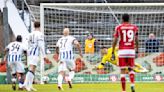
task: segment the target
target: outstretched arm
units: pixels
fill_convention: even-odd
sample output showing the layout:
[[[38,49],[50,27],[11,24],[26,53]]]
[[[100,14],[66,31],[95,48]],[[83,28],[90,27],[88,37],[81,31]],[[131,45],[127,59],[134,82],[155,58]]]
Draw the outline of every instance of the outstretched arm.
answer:
[[[112,55],[114,53],[115,49],[118,39],[118,38],[115,37],[112,44]]]
[[[107,60],[105,57],[103,57],[101,62],[98,66],[98,69],[103,69],[105,64],[106,64]]]
[[[59,47],[57,45],[56,50],[56,54],[59,54]]]

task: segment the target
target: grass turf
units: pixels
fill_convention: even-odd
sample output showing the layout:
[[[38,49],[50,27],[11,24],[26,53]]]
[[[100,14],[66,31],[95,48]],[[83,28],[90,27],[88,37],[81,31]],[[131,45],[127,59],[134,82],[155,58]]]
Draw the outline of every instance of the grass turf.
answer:
[[[63,92],[121,92],[121,87],[119,83],[107,83],[105,84],[73,84],[73,88],[71,89],[68,88],[68,85],[64,84],[63,86],[64,90]],[[136,92],[164,92],[164,83],[137,83],[136,86]],[[55,84],[47,84],[45,85],[34,85],[34,86],[38,91],[36,92],[62,92],[57,89],[57,85]],[[25,91],[14,91],[11,89],[11,85],[2,85],[1,83],[0,88],[0,92],[27,92]],[[127,85],[127,92],[131,92],[130,90],[130,86],[128,83]]]

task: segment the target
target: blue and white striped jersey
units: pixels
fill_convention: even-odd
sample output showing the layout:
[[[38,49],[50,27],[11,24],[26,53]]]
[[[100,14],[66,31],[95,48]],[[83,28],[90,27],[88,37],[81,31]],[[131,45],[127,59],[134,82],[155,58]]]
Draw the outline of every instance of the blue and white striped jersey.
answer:
[[[44,57],[45,55],[45,50],[44,37],[43,33],[39,31],[32,31],[29,36],[29,42],[28,49],[29,47],[28,55],[33,56],[39,56],[41,52]]]
[[[23,43],[15,41],[16,42],[12,42],[5,48],[9,50],[8,56],[7,57],[7,61],[10,62],[15,62],[23,60],[22,59],[22,53],[28,49],[23,45]]]
[[[73,43],[75,39],[73,36],[63,36],[63,37],[59,39],[56,45],[59,47],[59,59],[62,61],[69,60],[73,60],[74,59],[73,48]]]

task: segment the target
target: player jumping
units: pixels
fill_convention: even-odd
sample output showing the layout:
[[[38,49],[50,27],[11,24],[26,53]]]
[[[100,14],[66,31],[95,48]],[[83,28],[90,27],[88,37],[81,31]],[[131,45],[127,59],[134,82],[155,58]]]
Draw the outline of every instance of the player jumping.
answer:
[[[121,73],[120,77],[121,76],[122,92],[126,92],[126,80],[125,76],[126,72],[126,68],[128,68],[129,72],[129,77],[131,84],[131,91],[134,92],[135,92],[134,84],[135,80],[135,74],[134,69],[133,69],[135,64],[134,63],[135,56],[135,52],[138,53],[138,35],[137,30],[138,32],[138,27],[134,25],[129,23],[129,15],[127,14],[123,14],[122,18],[123,22],[123,23],[117,26],[116,26],[115,30],[114,39],[112,46],[113,50],[112,48],[112,57],[111,59],[115,60],[115,52],[114,54],[115,48],[119,37],[119,48],[118,53],[119,61],[119,65],[121,69]],[[136,46],[136,50],[135,48]]]
[[[98,66],[98,69],[103,69],[105,64],[108,62],[109,62],[114,65],[118,66],[118,55],[117,51],[118,53],[118,48],[116,48],[114,52],[115,52],[115,60],[111,60],[112,54],[112,47],[110,48],[102,47],[101,49],[101,53],[103,56],[101,62]],[[148,72],[148,70],[140,65],[141,64],[135,63],[134,71],[138,73],[143,72]],[[129,68],[125,69],[128,70],[128,69]]]
[[[8,64],[11,70],[12,78],[12,86],[13,90],[16,90],[16,80],[18,80],[19,84],[19,90],[21,90],[23,86],[24,78],[23,78],[25,70],[24,69],[24,65],[22,61],[22,58],[23,52],[27,58],[27,49],[22,43],[22,38],[19,34],[16,39],[16,41],[10,43],[5,49],[5,58],[4,56],[5,61],[8,61]],[[7,54],[8,52],[8,56]]]
[[[82,58],[82,54],[80,44],[76,38],[73,38],[75,37],[69,35],[69,28],[64,28],[63,33],[63,37],[60,38],[57,43],[56,53],[59,54],[59,59],[58,74],[59,72],[58,77],[58,88],[59,90],[63,90],[62,85],[63,78],[65,77],[67,82],[68,82],[69,86],[69,88],[72,88],[72,82],[71,84],[73,77],[74,79],[75,71],[75,66],[74,57],[73,50],[73,46],[74,44],[77,48],[79,52],[79,54]],[[68,75],[67,73],[68,70]]]
[[[28,57],[28,61],[29,71],[27,72],[24,84],[24,88],[25,87],[27,91],[38,91],[34,88],[32,87],[34,86],[32,86],[35,74],[36,67],[39,61],[39,57],[41,52],[44,58],[44,60],[47,60],[45,53],[45,47],[44,40],[44,36],[40,29],[40,22],[35,22],[34,25],[35,28],[34,31],[33,30],[31,34],[30,32],[29,39],[29,46]]]

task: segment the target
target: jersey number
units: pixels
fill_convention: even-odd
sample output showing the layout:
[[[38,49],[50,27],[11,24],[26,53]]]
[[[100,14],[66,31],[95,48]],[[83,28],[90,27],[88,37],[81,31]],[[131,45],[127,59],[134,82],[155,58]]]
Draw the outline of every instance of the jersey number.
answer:
[[[126,42],[132,42],[134,38],[134,34],[133,30],[126,30],[128,31],[124,30],[122,31],[123,35],[123,41]]]
[[[12,51],[14,51],[16,49],[18,51],[19,51],[20,45],[18,44],[14,44],[10,47],[12,47],[11,50]]]
[[[60,48],[65,48],[66,43],[68,39],[61,39],[60,44],[61,44]]]

